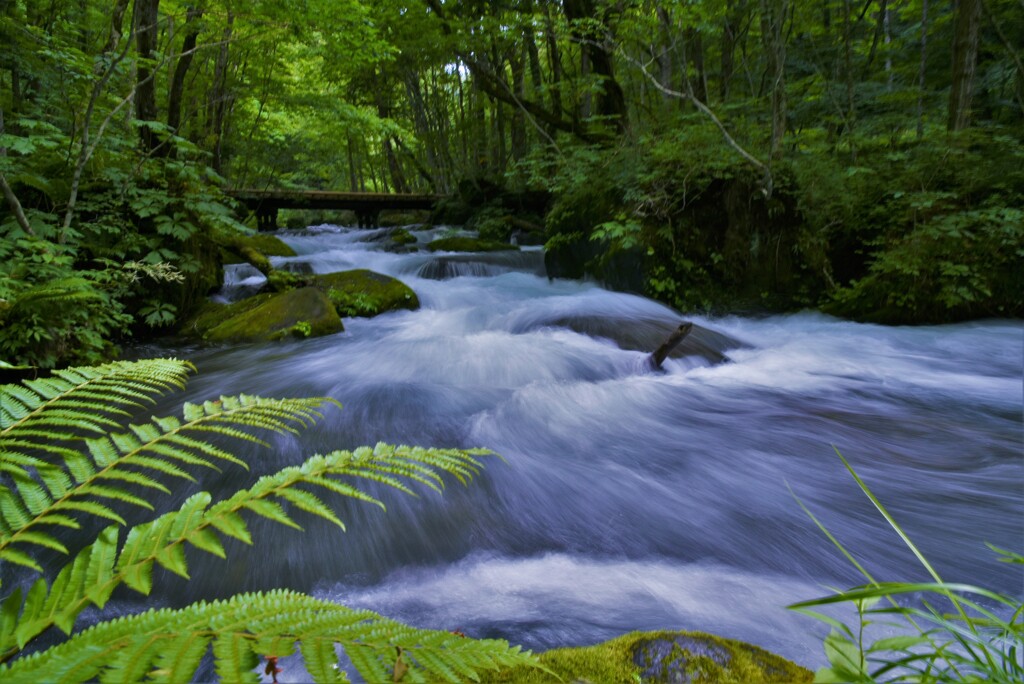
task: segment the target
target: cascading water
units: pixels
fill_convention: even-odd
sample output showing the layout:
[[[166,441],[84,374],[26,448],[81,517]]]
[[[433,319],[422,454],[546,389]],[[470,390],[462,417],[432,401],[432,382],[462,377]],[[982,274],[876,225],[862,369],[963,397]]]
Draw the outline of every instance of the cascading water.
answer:
[[[645,372],[644,357],[680,320],[674,311],[641,297],[607,291],[591,283],[547,280],[540,251],[479,256],[387,251],[384,231],[323,227],[280,235],[300,256],[272,259],[275,267],[322,272],[364,267],[401,278],[419,294],[421,310],[345,321],[346,333],[300,342],[186,350],[146,349],[141,353],[185,355],[200,368],[185,397],[191,400],[244,392],[268,396],[331,396],[345,404],[342,411],[329,407],[322,423],[298,436],[272,437],[272,449],[251,448],[254,474],[228,471],[202,485],[233,491],[253,477],[319,452],[381,442],[488,448],[499,454],[475,483],[415,499],[383,491],[389,511],[351,502],[342,507],[349,533],[313,520],[302,535],[273,524],[256,524],[256,547],[230,547],[228,562],[193,553],[191,583],[164,576],[167,603],[287,586],[424,626],[504,638],[536,649],[596,642],[633,629],[699,629],[752,642],[811,666],[821,663],[822,626],[783,607],[860,581],[795,502],[792,489],[881,580],[926,579],[919,566],[856,487],[833,452],[833,444],[849,459],[945,578],[1021,593],[1020,567],[997,563],[983,543],[1020,550],[1024,516],[1022,444],[1022,324],[996,321],[937,327],[894,328],[848,323],[811,313],[763,318],[687,316],[700,327],[686,355],[667,360],[664,373]],[[435,233],[413,231],[422,245]],[[243,287],[259,276],[239,273]]]

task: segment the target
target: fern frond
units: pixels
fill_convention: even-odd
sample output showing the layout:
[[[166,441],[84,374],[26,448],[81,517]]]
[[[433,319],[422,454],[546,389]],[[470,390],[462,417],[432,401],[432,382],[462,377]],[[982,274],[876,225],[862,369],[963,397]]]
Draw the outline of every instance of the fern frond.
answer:
[[[95,367],[72,368],[55,371],[51,377],[44,380],[29,380],[20,385],[0,385],[0,450],[6,450],[3,443],[9,439],[17,439],[21,431],[34,428],[34,435],[45,434],[50,440],[67,440],[75,437],[74,428],[100,433],[112,425],[109,415],[124,415],[126,410],[137,408],[170,389],[183,387],[188,373],[195,369],[191,363],[174,359],[150,359],[136,362],[117,362]]]
[[[343,480],[351,478],[382,482],[374,471],[411,470],[436,488],[443,475],[460,471],[475,473],[482,467],[479,458],[490,452],[474,450],[427,449],[380,444],[375,447],[314,456],[298,466],[288,467],[260,479],[251,487],[211,506],[212,496],[204,491],[189,497],[180,508],[130,529],[119,552],[117,548],[117,526],[108,527],[100,540],[82,550],[72,563],[68,579],[75,581],[61,585],[61,607],[46,611],[30,611],[27,602],[20,619],[22,624],[20,637],[0,635],[0,655],[22,647],[25,634],[37,635],[54,625],[68,633],[78,615],[91,603],[101,608],[117,586],[123,584],[144,595],[152,590],[152,568],[156,565],[188,578],[185,544],[223,558],[225,554],[221,535],[252,543],[244,512],[294,527],[299,527],[284,508],[286,504],[329,521],[344,529],[344,522],[308,488],[317,488],[383,507],[382,502]],[[44,598],[57,590],[57,581],[48,593],[44,582],[39,590]],[[403,483],[397,481],[397,489],[410,491]]]
[[[476,679],[479,670],[533,663],[531,657],[501,642],[477,642],[447,633],[418,630],[365,611],[355,611],[288,591],[240,596],[225,602],[196,604],[178,611],[154,611],[108,622],[72,636],[77,618],[90,604],[102,609],[120,584],[148,595],[155,565],[188,578],[187,545],[224,558],[224,536],[252,543],[247,517],[256,516],[299,529],[295,511],[322,518],[344,529],[344,522],[321,497],[325,492],[385,507],[382,502],[359,486],[370,482],[411,494],[416,484],[441,492],[449,475],[464,483],[480,472],[482,452],[384,445],[315,456],[301,464],[258,479],[251,487],[216,503],[205,491],[192,496],[178,509],[128,530],[122,541],[119,528],[127,523],[113,507],[124,504],[150,510],[153,504],[141,493],[170,492],[162,478],[193,479],[190,468],[246,463],[208,440],[212,436],[261,441],[252,431],[292,432],[317,420],[327,399],[268,399],[244,395],[184,406],[183,418],[161,417],[113,431],[129,413],[166,391],[183,385],[192,364],[171,359],[67,369],[44,379],[0,388],[0,560],[43,572],[32,552],[69,552],[52,528],[79,529],[83,515],[114,521],[48,581],[40,577],[29,587],[16,588],[0,605],[0,677],[20,681],[179,681],[192,678],[206,654],[212,651],[215,671],[226,681],[260,681],[253,669],[262,656],[277,658],[300,651],[316,681],[344,681],[344,673],[337,669],[336,644],[345,649],[359,673],[371,681],[408,675],[408,681]],[[70,637],[64,644],[24,657],[26,646],[54,626]]]
[[[192,435],[207,432],[260,441],[238,427],[269,429],[279,432],[294,431],[294,425],[308,425],[321,416],[319,409],[328,399],[271,399],[243,395],[198,405],[185,405],[185,421],[174,418],[154,418],[148,423],[129,425],[127,431],[86,439],[87,454],[70,450],[64,457],[63,466],[12,457],[14,488],[0,486],[0,558],[35,568],[26,549],[34,547],[58,548],[56,540],[40,528],[77,519],[79,514],[89,514],[124,523],[112,504],[121,503],[152,511],[152,504],[144,497],[128,489],[125,485],[168,493],[169,489],[156,478],[163,475],[193,479],[181,466],[200,466],[217,469],[217,461],[224,461],[246,467],[246,463],[223,449]],[[275,512],[271,504],[262,503],[263,514],[274,512],[278,521],[288,523],[287,514]],[[14,545],[21,545],[20,554],[3,554]],[[0,461],[9,454],[0,438]],[[27,468],[36,467],[38,481],[31,476]]]
[[[458,682],[478,678],[478,672],[512,666],[537,664],[530,653],[499,640],[472,640],[446,632],[416,629],[363,610],[356,610],[291,591],[279,590],[265,593],[243,594],[222,602],[200,602],[179,610],[154,610],[104,623],[81,632],[42,655],[31,655],[0,669],[0,676],[17,681],[85,680],[99,677],[100,681],[136,681],[147,676],[166,681],[186,681],[192,678],[201,658],[212,643],[215,671],[225,681],[260,681],[253,671],[261,656],[283,656],[294,652],[297,642],[315,682],[338,682],[334,644],[340,644],[357,670],[368,681],[391,681],[396,661],[400,656],[417,679]]]

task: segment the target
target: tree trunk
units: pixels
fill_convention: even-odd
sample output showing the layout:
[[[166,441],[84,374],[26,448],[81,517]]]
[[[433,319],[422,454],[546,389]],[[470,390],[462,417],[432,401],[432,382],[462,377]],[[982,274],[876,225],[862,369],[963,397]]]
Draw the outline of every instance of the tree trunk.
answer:
[[[928,22],[928,0],[922,0],[921,28],[920,47],[920,58],[918,78],[918,84],[919,88],[917,102],[917,115],[916,136],[919,141],[923,138],[924,126],[924,104],[926,77],[926,71],[927,61],[926,57]]]
[[[857,116],[856,109],[853,68],[852,63],[852,10],[851,6],[852,0],[844,0],[844,27],[843,31],[844,53],[844,70],[847,100],[847,110],[845,120],[847,137],[849,141],[851,160],[855,165],[857,158],[857,150],[854,136]]]
[[[545,18],[545,35],[547,46],[547,54],[550,72],[550,87],[551,109],[556,115],[561,116],[563,112],[561,89],[561,83],[563,79],[563,72],[559,48],[553,20],[550,15],[547,2],[544,6]]]
[[[143,122],[157,122],[156,89],[152,61],[157,48],[158,36],[158,10],[159,0],[135,0],[134,17],[136,36],[136,46],[138,61],[136,72],[137,86],[135,96],[136,117]],[[140,127],[140,137],[144,152],[153,153],[160,144],[159,138],[151,128],[145,125]]]
[[[965,129],[970,125],[972,100],[979,42],[979,30],[981,14],[981,0],[955,0],[955,31],[953,43],[952,66],[952,80],[949,100],[947,128],[951,131],[957,131]]]
[[[719,94],[723,103],[727,102],[730,96],[731,82],[735,69],[735,54],[737,35],[739,28],[735,1],[731,1],[727,3],[725,15],[723,19],[722,33],[720,49],[720,71]]]
[[[541,100],[540,94],[542,93],[544,85],[543,72],[540,61],[539,49],[532,31],[526,31],[524,38],[533,90],[536,99]]]
[[[436,171],[440,169],[439,159],[435,151],[434,139],[437,137],[433,131],[427,116],[427,108],[420,83],[419,76],[415,70],[407,69],[404,74],[407,95],[413,117],[413,124],[418,138],[423,142],[428,166]]]
[[[761,10],[761,27],[768,67],[768,76],[770,84],[771,110],[771,131],[770,156],[772,160],[780,160],[783,155],[783,142],[787,118],[785,86],[785,62],[786,54],[783,36],[783,27],[788,10],[788,0],[760,0]]]
[[[169,90],[167,121],[168,127],[172,134],[178,135],[181,122],[182,99],[184,91],[185,76],[193,60],[200,28],[199,22],[203,13],[202,9],[189,6],[186,15],[185,35],[182,46],[182,51],[175,66]],[[168,156],[174,157],[176,150],[172,144],[167,150]]]
[[[686,32],[686,38],[688,55],[694,67],[696,82],[694,88],[694,95],[702,102],[707,103],[708,99],[707,84],[707,77],[705,67],[704,58],[703,43],[699,29],[691,27]]]
[[[673,81],[675,49],[673,44],[675,39],[672,18],[667,8],[658,6],[657,11],[660,27],[660,47],[652,46],[652,52],[655,56],[658,63],[660,75],[660,82],[668,88],[676,87]],[[667,102],[672,99],[668,93],[661,92],[662,99]]]
[[[354,158],[352,136],[349,134],[346,139],[346,146],[349,176],[349,188],[351,192],[355,192],[359,191]]]
[[[512,111],[510,126],[510,144],[512,159],[517,161],[525,157],[527,153],[527,140],[525,116],[521,107],[515,107]],[[518,101],[525,101],[525,65],[521,55],[512,57],[509,61],[512,78],[513,93]]]
[[[591,73],[597,76],[601,86],[596,105],[596,114],[606,120],[618,134],[625,132],[627,111],[623,91],[614,76],[612,57],[605,47],[605,36],[597,31],[581,29],[577,23],[573,30],[574,36],[581,44],[582,57]],[[563,0],[563,12],[570,23],[585,21],[596,21],[602,25],[606,23],[607,11],[598,12],[594,0]]]
[[[222,40],[215,64],[214,75],[208,99],[207,134],[214,140],[211,166],[216,172],[221,173],[223,166],[223,142],[225,121],[230,99],[227,87],[227,79],[229,63],[229,47],[232,36],[234,15],[229,9],[227,16],[227,23],[222,34]]]
[[[107,42],[102,51],[104,53],[112,53],[117,47],[120,42],[123,35],[122,31],[125,12],[130,0],[117,0],[114,4],[112,13],[110,30]]]

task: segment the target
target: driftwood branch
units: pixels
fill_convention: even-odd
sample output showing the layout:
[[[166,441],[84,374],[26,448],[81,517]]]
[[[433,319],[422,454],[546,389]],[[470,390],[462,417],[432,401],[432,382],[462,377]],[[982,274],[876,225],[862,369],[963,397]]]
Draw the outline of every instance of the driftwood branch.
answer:
[[[678,346],[682,341],[692,330],[693,324],[689,322],[683,322],[662,344],[661,346],[650,355],[649,360],[654,369],[661,369],[664,361],[674,348]]]

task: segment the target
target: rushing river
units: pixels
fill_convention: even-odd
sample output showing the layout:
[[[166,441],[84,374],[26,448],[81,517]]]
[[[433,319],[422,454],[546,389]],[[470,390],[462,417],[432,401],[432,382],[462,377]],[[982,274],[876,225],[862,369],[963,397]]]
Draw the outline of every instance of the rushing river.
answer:
[[[330,396],[345,408],[328,407],[323,421],[298,436],[272,437],[272,449],[242,446],[258,475],[328,450],[384,441],[450,447],[484,446],[500,454],[468,488],[453,482],[442,497],[426,491],[417,499],[385,491],[389,511],[357,503],[344,506],[348,532],[314,521],[301,534],[274,524],[258,525],[256,547],[231,546],[229,562],[195,553],[192,582],[173,586],[165,602],[286,586],[424,626],[504,639],[535,649],[594,643],[634,629],[698,629],[749,641],[811,666],[822,664],[823,625],[785,609],[786,604],[861,582],[797,503],[796,495],[882,580],[926,580],[923,570],[858,489],[833,450],[841,450],[945,578],[1022,594],[1021,567],[998,563],[984,542],[1020,551],[1024,545],[1024,463],[1022,459],[1022,323],[998,321],[934,327],[894,328],[849,323],[811,313],[762,318],[690,316],[710,350],[728,358],[716,364],[713,353],[668,359],[663,373],[647,372],[642,344],[654,345],[681,320],[675,311],[641,297],[607,291],[592,283],[547,280],[540,250],[478,257],[382,250],[382,232],[326,226],[280,235],[300,256],[273,260],[277,267],[326,272],[364,267],[400,278],[417,292],[423,308],[369,319],[345,319],[346,332],[314,340],[223,348],[145,349],[144,353],[185,356],[200,368],[184,396],[193,400],[243,392],[268,396]],[[234,491],[249,477],[232,470],[208,486]],[[241,269],[232,272],[228,295],[258,283]],[[434,232],[414,233],[425,243]]]

